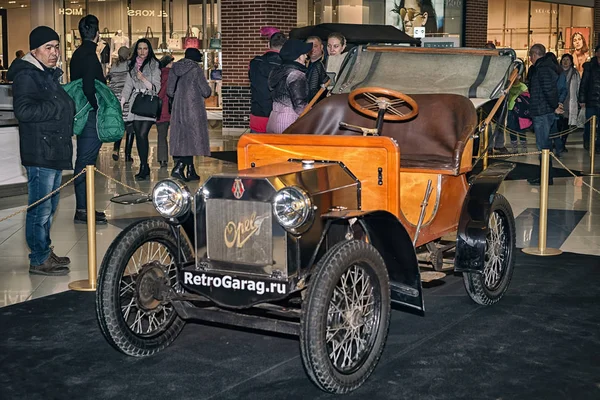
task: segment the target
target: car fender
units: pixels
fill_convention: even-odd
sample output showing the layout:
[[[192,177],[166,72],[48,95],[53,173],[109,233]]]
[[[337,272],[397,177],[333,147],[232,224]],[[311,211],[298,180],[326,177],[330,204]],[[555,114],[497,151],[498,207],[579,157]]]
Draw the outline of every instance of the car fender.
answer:
[[[458,226],[454,265],[457,272],[483,272],[486,248],[486,238],[489,230],[488,225],[491,209],[497,190],[502,182],[515,165],[511,163],[495,163],[475,176],[471,177],[469,190],[464,200]]]
[[[391,291],[391,298],[393,303],[400,304],[423,312],[424,308],[420,273],[416,253],[409,234],[397,218],[388,211],[334,211],[321,216],[328,222],[325,234],[329,234],[333,227],[343,221],[346,232],[352,232],[353,238],[361,239],[353,228],[356,225],[360,226],[367,238],[363,238],[376,248],[383,258],[389,275]],[[347,234],[343,239],[348,239]]]

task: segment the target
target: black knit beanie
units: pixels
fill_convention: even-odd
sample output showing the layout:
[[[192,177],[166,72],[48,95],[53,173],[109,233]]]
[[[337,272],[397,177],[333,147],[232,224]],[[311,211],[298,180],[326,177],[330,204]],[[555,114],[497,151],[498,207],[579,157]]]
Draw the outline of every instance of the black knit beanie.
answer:
[[[30,50],[35,49],[49,42],[54,40],[59,41],[59,35],[51,28],[47,26],[39,26],[34,29],[30,32],[29,38]]]
[[[202,62],[202,55],[198,49],[194,48],[187,48],[185,51],[185,58],[197,62]]]

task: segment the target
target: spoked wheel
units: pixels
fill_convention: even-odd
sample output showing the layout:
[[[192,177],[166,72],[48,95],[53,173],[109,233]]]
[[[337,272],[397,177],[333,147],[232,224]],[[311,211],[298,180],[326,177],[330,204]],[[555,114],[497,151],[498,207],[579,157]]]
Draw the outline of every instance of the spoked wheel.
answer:
[[[383,117],[384,121],[405,121],[413,118],[418,115],[418,106],[415,100],[411,97],[401,92],[393,90],[377,87],[364,87],[352,91],[348,97],[348,102],[352,108],[367,116],[374,118],[378,118],[379,109],[384,109],[385,113]]]
[[[496,303],[502,298],[510,283],[514,269],[515,231],[515,221],[511,207],[507,200],[501,195],[497,194],[492,205],[488,226],[488,234],[486,240],[486,249],[483,273],[465,272],[463,276],[465,287],[470,297],[478,304],[489,305]]]
[[[132,224],[119,234],[109,248],[102,262],[98,279],[96,308],[98,320],[103,334],[112,346],[126,354],[133,356],[147,356],[156,353],[169,345],[183,329],[184,321],[179,318],[172,305],[165,297],[169,290],[181,292],[176,265],[180,246],[184,261],[192,258],[192,252],[185,238],[178,244],[168,224],[161,219],[148,219]]]
[[[341,394],[349,392],[361,386],[373,371],[379,360],[387,337],[390,317],[390,291],[389,280],[384,261],[378,251],[370,244],[356,240],[339,243],[330,249],[316,267],[315,273],[312,277],[302,308],[300,332],[300,343],[302,359],[308,375],[315,384],[324,391]]]

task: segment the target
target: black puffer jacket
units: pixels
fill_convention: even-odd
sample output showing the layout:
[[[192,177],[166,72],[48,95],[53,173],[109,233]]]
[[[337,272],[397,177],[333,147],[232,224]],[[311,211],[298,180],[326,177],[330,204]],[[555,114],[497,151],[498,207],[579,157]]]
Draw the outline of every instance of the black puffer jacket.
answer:
[[[24,58],[14,61],[7,74],[7,78],[12,81],[14,114],[19,122],[20,153],[22,165],[65,170],[73,169],[72,164],[73,149],[72,142],[75,103],[58,82],[63,72],[59,68],[51,69],[44,68],[40,62],[29,52]]]
[[[323,62],[320,60],[313,62],[311,61],[308,67],[307,72],[307,79],[309,90],[309,94],[307,100],[310,101],[317,94],[321,87],[321,85],[327,82],[328,78]]]
[[[548,56],[544,56],[536,61],[535,65],[530,68],[528,86],[530,94],[530,112],[531,116],[540,116],[554,112],[558,106],[558,89],[557,85],[558,77],[557,68]]]
[[[308,100],[308,85],[306,77],[306,67],[296,62],[286,62],[272,71],[269,78],[269,87],[272,92],[272,97],[273,101],[281,104],[284,106],[293,108],[296,113],[300,115],[306,107]]]
[[[274,51],[269,51],[263,55],[258,56],[251,60],[248,73],[251,87],[251,114],[255,116],[265,117],[269,117],[272,110],[272,99],[268,84],[268,79],[272,70],[282,64],[281,58],[278,52]]]
[[[588,107],[600,107],[600,66],[598,58],[594,57],[588,62],[584,63],[583,68],[583,75],[580,84],[578,101],[584,104]]]

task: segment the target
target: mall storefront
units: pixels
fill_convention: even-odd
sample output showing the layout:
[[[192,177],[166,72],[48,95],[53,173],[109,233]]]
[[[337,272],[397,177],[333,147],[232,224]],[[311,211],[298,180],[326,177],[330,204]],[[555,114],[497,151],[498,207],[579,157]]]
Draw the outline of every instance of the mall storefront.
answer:
[[[167,53],[178,59],[182,58],[186,47],[197,47],[204,55],[203,66],[214,94],[207,102],[208,106],[220,106],[221,70],[222,62],[220,33],[220,5],[218,0],[65,0],[21,1],[17,0],[20,4],[15,4],[16,8],[8,8],[9,41],[9,50],[26,49],[28,34],[33,25],[44,24],[51,26],[60,34],[63,58],[60,67],[68,73],[70,60],[74,51],[82,43],[78,28],[78,22],[84,15],[91,14],[97,16],[100,22],[100,42],[98,46],[98,54],[106,73],[117,58],[117,51],[122,46],[132,47],[139,38],[147,38],[151,43],[158,59]],[[36,24],[33,19],[39,14],[43,14],[44,19]],[[18,30],[22,25],[27,25],[27,29]]]
[[[566,53],[572,54],[576,65],[581,72],[583,63],[593,55],[594,41],[593,35],[594,7],[594,1],[571,1],[579,5],[561,3],[526,0],[495,0],[488,3],[488,41],[493,43],[498,47],[510,47],[516,50],[518,56],[528,62],[528,50],[532,44],[539,43],[545,45],[548,50],[554,52],[559,58]]]
[[[462,45],[463,25],[463,0],[321,0],[298,0],[298,25],[302,26],[323,23],[385,24],[394,26],[412,36],[422,37],[413,29],[418,26],[425,29],[423,42],[426,46],[434,44],[457,47]]]

